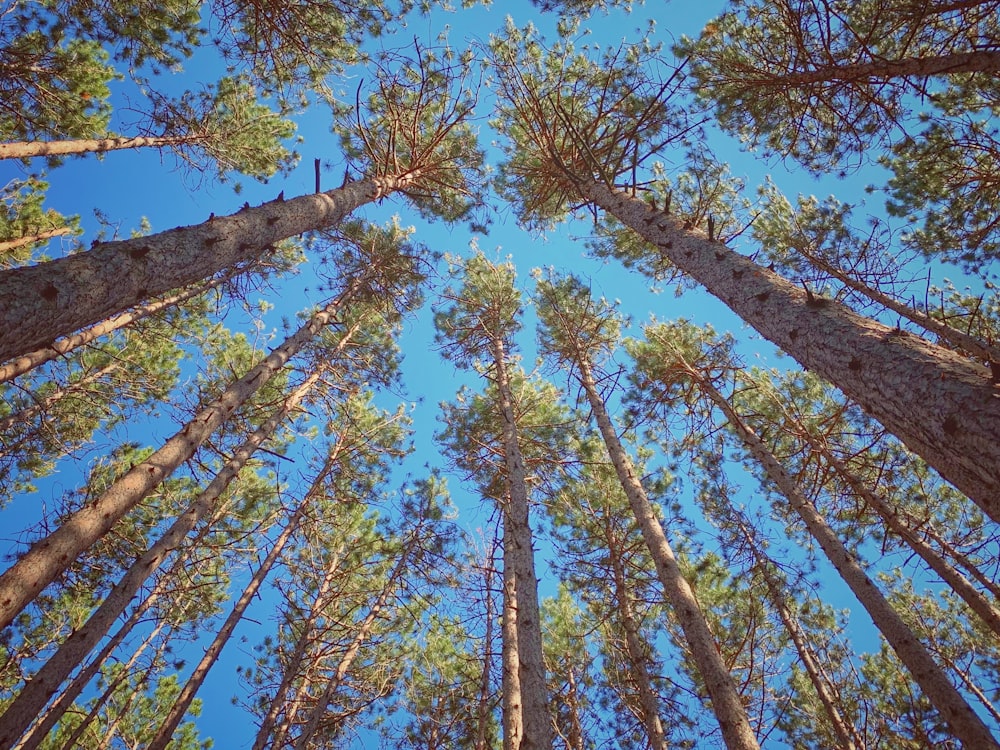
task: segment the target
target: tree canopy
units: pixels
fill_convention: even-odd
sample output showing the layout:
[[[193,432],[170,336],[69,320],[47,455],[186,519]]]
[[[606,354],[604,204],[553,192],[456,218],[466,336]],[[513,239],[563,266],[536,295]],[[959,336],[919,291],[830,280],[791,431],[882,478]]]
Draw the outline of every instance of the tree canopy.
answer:
[[[997,295],[1000,7],[996,0],[724,1],[659,5],[617,0],[293,2],[9,2],[0,13],[0,520],[0,748],[398,747],[509,750],[699,747],[1000,748],[1000,299]]]

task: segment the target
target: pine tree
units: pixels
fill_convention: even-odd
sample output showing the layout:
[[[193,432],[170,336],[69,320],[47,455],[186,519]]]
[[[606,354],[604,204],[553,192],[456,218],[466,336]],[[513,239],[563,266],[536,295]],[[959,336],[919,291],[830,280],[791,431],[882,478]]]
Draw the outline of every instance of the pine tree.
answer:
[[[522,422],[527,406],[521,399],[522,378],[516,376],[514,366],[513,336],[520,327],[521,303],[511,264],[492,264],[480,253],[460,264],[456,271],[458,285],[442,292],[444,302],[434,316],[438,339],[445,357],[465,369],[475,370],[490,382],[491,392],[477,404],[470,404],[470,412],[477,407],[479,424],[451,427],[446,437],[450,448],[461,466],[461,444],[472,440],[489,445],[498,455],[499,473],[478,480],[491,489],[503,518],[504,602],[504,746],[513,750],[546,749],[553,746],[542,643],[537,579],[530,521],[530,504],[524,452],[522,448]]]

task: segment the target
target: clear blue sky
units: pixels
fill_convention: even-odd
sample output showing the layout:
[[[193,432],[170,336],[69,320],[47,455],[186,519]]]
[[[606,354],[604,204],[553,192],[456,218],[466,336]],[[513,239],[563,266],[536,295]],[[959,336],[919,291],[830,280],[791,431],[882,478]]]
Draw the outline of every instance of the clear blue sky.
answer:
[[[245,200],[255,204],[274,198],[280,190],[287,196],[313,192],[313,158],[341,164],[327,109],[319,107],[298,117],[301,163],[293,173],[263,186],[244,180],[245,191],[237,196],[230,187],[177,170],[172,154],[146,150],[110,153],[104,158],[72,159],[48,175],[51,187],[46,204],[66,214],[80,214],[87,232],[83,239],[88,243],[96,227],[92,213],[98,208],[126,235],[146,217],[155,231],[203,221],[212,213],[219,215],[237,210]],[[545,238],[530,235],[515,227],[509,214],[499,216],[489,236],[476,239],[486,253],[512,257],[527,291],[532,267],[553,265],[591,278],[596,293],[623,300],[625,310],[640,324],[652,313],[661,318],[683,315],[699,323],[710,322],[719,330],[738,330],[742,327],[721,305],[703,294],[689,293],[677,300],[669,289],[659,296],[649,293],[647,281],[612,264],[602,265],[586,258],[582,240],[590,232],[586,220],[564,228]],[[437,403],[452,398],[460,383],[451,366],[434,353],[430,311],[426,309],[406,325],[401,343],[409,400],[423,399],[413,412],[417,451],[407,465],[417,475],[425,463],[441,466],[440,454],[430,437],[438,428]],[[248,651],[263,633],[248,628],[239,632],[202,692],[207,707],[201,725],[220,748],[243,747],[254,734],[250,718],[229,703],[236,689],[233,664],[249,662]],[[531,20],[548,33],[554,28],[554,18],[541,18],[527,0],[498,1],[491,7],[414,19],[409,29],[383,43],[404,48],[414,35],[429,46],[448,24],[452,46],[461,47],[464,40],[483,40],[503,27],[505,15],[510,14],[520,26]],[[722,9],[721,1],[652,0],[630,16],[620,13],[596,16],[584,25],[609,44],[634,37],[650,17],[657,21],[657,37],[668,45],[681,34],[696,35],[706,20]],[[744,176],[752,189],[768,172],[787,193],[828,193],[832,189],[804,175],[792,175],[779,164],[766,165],[740,152],[733,142],[722,137],[711,144],[720,158],[731,162],[734,174]],[[473,238],[466,229],[419,223],[400,202],[387,201],[384,206],[364,208],[360,214],[379,223],[398,212],[403,224],[417,224],[416,240],[439,252],[466,253]],[[3,517],[4,541],[33,516],[43,500],[49,502],[80,479],[66,469],[41,485],[40,494],[19,500]],[[280,337],[282,316],[290,317],[313,302],[292,291],[309,282],[307,268],[300,280],[292,282],[268,320]],[[452,478],[450,484],[467,527],[485,526],[490,514]],[[213,80],[218,71],[212,60],[200,58],[176,78],[183,88]],[[154,444],[175,429],[170,422],[156,426],[134,425],[127,429],[127,438]],[[524,337],[525,365],[530,368],[534,334],[529,320]],[[0,162],[0,177],[5,181],[23,174],[19,166]],[[846,201],[859,200],[863,174],[850,182],[851,195],[840,194]],[[491,136],[486,132],[487,98],[483,97],[483,143],[487,146]],[[323,176],[331,185],[340,183],[337,167]],[[761,356],[769,357],[773,347],[757,342]],[[247,635],[249,643],[240,643],[240,635]],[[552,594],[551,580],[543,590]],[[355,82],[346,84],[352,95]],[[741,338],[752,339],[745,330]]]

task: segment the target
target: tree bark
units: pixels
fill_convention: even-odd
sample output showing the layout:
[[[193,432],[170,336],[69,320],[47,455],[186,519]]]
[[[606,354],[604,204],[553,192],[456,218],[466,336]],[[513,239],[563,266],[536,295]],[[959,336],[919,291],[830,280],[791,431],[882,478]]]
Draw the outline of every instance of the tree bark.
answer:
[[[24,159],[42,156],[48,157],[92,153],[100,153],[117,150],[151,147],[162,148],[198,142],[203,137],[190,136],[146,136],[56,140],[50,141],[25,141],[0,143],[0,159]]]
[[[361,281],[355,280],[350,289],[311,317],[307,323],[240,379],[234,382],[146,460],[132,468],[101,495],[68,518],[59,528],[35,544],[13,565],[0,576],[0,628],[5,627],[36,595],[138,503],[193,454],[231,414],[285,366],[289,359],[316,336],[331,320],[336,311],[357,291]]]
[[[733,310],[743,320],[801,364],[834,384],[972,500],[990,517],[1000,522],[1000,391],[987,368],[918,337],[863,317],[834,300],[822,299],[736,253],[699,230],[685,227],[678,219],[657,211],[641,200],[593,181],[577,183],[578,191],[658,247],[663,255]]]
[[[919,78],[965,73],[985,72],[990,73],[1000,71],[1000,52],[989,50],[975,50],[968,52],[905,58],[890,60],[884,59],[870,62],[820,66],[813,69],[776,75],[765,79],[747,80],[748,87],[764,84],[770,87],[786,88],[825,82],[862,82],[881,81],[900,77]]]
[[[209,218],[206,222],[138,238],[96,244],[90,250],[51,261],[0,273],[0,362],[52,344],[51,342],[160,294],[206,278],[241,261],[261,256],[276,242],[310,231],[335,225],[360,206],[407,187],[420,173],[412,172],[405,175],[352,182],[325,193],[306,195],[286,201],[279,199],[226,216]]]
[[[69,227],[64,226],[50,229],[27,235],[15,239],[0,241],[0,253],[4,253],[14,249],[68,234],[73,230]],[[1,148],[5,144],[0,144]]]
[[[179,293],[113,317],[70,336],[56,340],[51,345],[23,355],[0,366],[0,382],[7,382],[49,361],[53,360],[101,337],[199,295],[231,279],[231,274],[211,279]]]
[[[194,698],[244,614],[298,526],[306,506],[307,499],[294,512],[273,544],[268,554],[253,575],[196,667],[166,714],[156,734],[147,746],[146,750],[165,750]]]

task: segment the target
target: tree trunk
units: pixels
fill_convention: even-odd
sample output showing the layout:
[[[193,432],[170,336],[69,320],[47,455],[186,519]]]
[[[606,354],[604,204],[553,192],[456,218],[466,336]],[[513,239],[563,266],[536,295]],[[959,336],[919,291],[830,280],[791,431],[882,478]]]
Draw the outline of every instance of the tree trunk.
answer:
[[[761,84],[784,89],[811,84],[842,81],[867,83],[903,77],[912,78],[981,72],[991,73],[1000,71],[1000,52],[989,50],[975,50],[969,52],[921,57],[912,57],[893,60],[883,59],[870,62],[820,66],[810,70],[788,73],[767,78],[747,81],[747,86],[753,88]]]
[[[418,540],[411,540],[411,544],[404,549],[375,601],[360,624],[347,650],[343,655],[333,675],[326,683],[295,744],[295,750],[306,750],[331,700],[350,669],[363,644],[367,641],[378,617],[397,587],[398,581],[408,563],[413,544],[419,544]]]
[[[179,304],[223,283],[231,278],[233,274],[228,274],[191,287],[175,295],[148,304],[104,321],[70,336],[59,339],[50,345],[17,358],[0,367],[0,382],[6,382],[43,364],[68,353],[107,334],[111,333],[137,321]]]
[[[725,743],[728,750],[759,750],[759,746],[731,675],[722,658],[721,653],[698,601],[680,569],[663,529],[620,441],[598,391],[588,362],[577,360],[578,378],[586,394],[610,457],[654,562],[666,597],[681,627],[691,655],[704,682]]]
[[[84,390],[93,383],[108,374],[121,369],[121,361],[113,360],[98,369],[81,376],[78,380],[71,382],[20,410],[0,419],[0,435],[20,425],[25,425],[33,420],[38,414],[43,413],[63,399]],[[0,457],[10,454],[20,446],[30,435],[20,437],[16,442],[10,445],[4,444],[0,445]],[[45,430],[47,426],[44,421],[37,427],[38,431]]]
[[[1000,747],[986,726],[956,689],[913,632],[879,591],[874,583],[813,505],[800,491],[796,484],[763,442],[735,411],[726,398],[694,368],[678,356],[678,360],[697,385],[723,413],[748,450],[763,467],[768,477],[788,500],[835,568],[869,614],[876,626],[907,668],[925,695],[947,723],[954,734],[969,748],[980,750]]]
[[[834,384],[983,509],[993,519],[1000,522],[1000,389],[992,382],[989,370],[958,354],[932,344],[923,339],[863,317],[838,302],[817,297],[695,229],[684,228],[680,220],[656,211],[639,199],[594,182],[580,182],[577,187],[583,196],[600,206],[659,248],[665,257],[730,307],[739,317],[803,365]]]
[[[97,674],[110,656],[121,644],[159,598],[170,576],[176,576],[178,566],[187,562],[185,558],[179,557],[175,562],[170,572],[160,577],[150,594],[132,611],[126,621],[104,645],[99,652],[73,679],[46,710],[29,732],[16,745],[12,746],[12,750],[36,750],[90,682]]]
[[[75,630],[25,686],[0,718],[0,745],[11,742],[25,730],[33,717],[40,713],[51,696],[68,676],[107,633],[116,619],[122,614],[139,589],[171,552],[177,549],[198,523],[214,510],[217,501],[260,446],[273,435],[319,379],[321,373],[318,369],[287,397],[280,407],[238,448],[212,481],[193,503],[147,551],[137,559],[83,626]]]
[[[197,136],[137,136],[85,139],[74,139],[47,141],[28,141],[0,143],[0,159],[24,159],[43,156],[48,157],[92,153],[100,153],[116,150],[150,147],[163,148],[197,142],[204,139]]]
[[[632,599],[626,582],[625,571],[620,550],[605,525],[605,539],[614,576],[614,595],[617,606],[618,614],[625,637],[626,653],[639,696],[641,719],[646,731],[650,750],[669,750],[659,712],[659,703],[647,665],[646,652],[632,606]]]
[[[134,239],[99,243],[88,251],[27,267],[0,272],[0,286],[5,291],[0,301],[0,362],[49,345],[52,341],[118,313],[149,298],[204,279],[235,264],[265,254],[274,243],[306,232],[336,225],[356,208],[406,187],[417,177],[418,173],[346,183],[342,188],[283,201],[279,199],[226,216],[209,218],[206,222]]]
[[[518,440],[515,412],[507,369],[508,363],[503,341],[498,335],[492,338],[495,379],[499,401],[498,405],[507,475],[508,502],[504,512],[505,533],[504,564],[506,582],[508,565],[512,568],[516,601],[515,615],[517,644],[518,672],[524,732],[521,744],[513,750],[549,750],[552,746],[552,726],[549,712],[541,634],[540,615],[531,528],[529,522],[529,507],[524,464]]]
[[[514,546],[512,526],[504,513],[503,518],[503,540],[504,558],[503,569],[502,640],[502,702],[503,750],[519,750],[524,733],[522,703],[519,670],[520,660],[517,641],[517,590],[514,566],[507,558],[506,550]],[[507,506],[510,502],[508,492]]]
[[[357,291],[361,281],[355,280],[350,289],[332,301],[260,363],[231,385],[146,460],[132,468],[99,497],[76,512],[51,534],[33,545],[19,560],[0,576],[0,628],[4,627],[46,586],[87,549],[196,451],[226,419],[284,366],[290,358],[315,337],[331,320],[336,311]]]
[[[742,513],[734,508],[729,508],[728,514],[736,517],[735,521],[754,558],[754,567],[759,570],[764,580],[769,599],[791,640],[799,659],[825,711],[842,750],[862,750],[866,744],[857,735],[853,725],[845,720],[838,707],[839,699],[822,666],[821,660],[809,643],[808,635],[803,632],[789,606],[782,583],[775,575],[771,568],[773,561],[763,552],[756,536],[750,529]]]
[[[234,605],[231,611],[164,718],[156,734],[145,750],[164,750],[173,737],[174,732],[182,720],[195,696],[248,607],[283,551],[285,546],[298,526],[309,499],[303,501],[289,519],[266,556]]]

